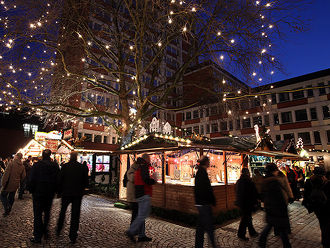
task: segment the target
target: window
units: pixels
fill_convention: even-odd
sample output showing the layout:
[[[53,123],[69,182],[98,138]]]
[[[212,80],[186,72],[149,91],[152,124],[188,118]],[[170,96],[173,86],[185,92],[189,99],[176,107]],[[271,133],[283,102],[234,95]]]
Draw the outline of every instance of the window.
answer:
[[[206,108],[205,111],[205,117],[208,117],[209,115],[209,108]]]
[[[203,110],[200,110],[200,114],[199,112],[200,115],[200,118],[203,118]]]
[[[287,92],[283,92],[285,93],[280,93],[279,96],[279,102],[283,102],[288,101],[290,100],[289,95],[289,93]]]
[[[270,126],[269,115],[265,115],[264,118],[264,125],[266,126]]]
[[[291,112],[283,112],[282,114],[281,112],[282,122],[283,123],[291,123],[292,121],[292,116]]]
[[[218,128],[218,123],[215,123],[211,124],[211,128],[213,134],[214,133],[219,131]]]
[[[199,112],[200,111],[196,110],[194,111],[193,112],[193,119],[195,119],[199,118]]]
[[[103,143],[107,144],[108,142],[108,136],[104,136],[103,139]]]
[[[87,117],[86,119],[85,117],[85,122],[88,123],[94,123],[93,117]]]
[[[85,133],[84,135],[85,137],[85,141],[92,142],[92,134],[89,134]]]
[[[279,125],[279,117],[277,113],[273,115],[274,125]]]
[[[200,127],[200,134],[203,135],[204,135],[204,126],[202,124]]]
[[[322,87],[324,88],[319,88],[319,95],[322,96],[320,95],[325,95],[326,94],[326,90],[324,86],[324,83],[320,83],[319,82],[318,87]]]
[[[216,115],[217,113],[217,107],[215,106],[213,107],[211,107],[211,114],[209,115]]]
[[[257,116],[253,117],[253,126],[256,125],[261,126],[262,124],[262,117],[260,116]]]
[[[309,97],[313,97],[314,96],[313,89],[307,89],[307,96]],[[308,85],[307,88],[312,88],[312,85]]]
[[[34,136],[35,132],[39,131],[38,130],[38,125],[28,124],[29,123],[24,123],[23,125],[24,135],[25,137],[29,137]]]
[[[315,143],[313,144],[321,144],[320,132],[318,131],[314,131],[314,141]]]
[[[191,112],[186,112],[186,118],[184,119],[189,120],[191,119]]]
[[[185,134],[186,136],[190,136],[192,133],[192,127],[188,127],[187,129],[186,127]]]
[[[310,111],[311,116],[311,120],[317,120],[317,112],[316,108],[311,108]]]
[[[100,135],[95,135],[94,138],[94,143],[101,143],[102,140],[102,136]]]
[[[195,134],[199,134],[199,126],[195,126],[194,128],[193,126],[193,130]]]
[[[116,137],[112,137],[112,144],[116,144]]]
[[[304,121],[308,120],[307,114],[307,110],[305,109],[301,109],[303,110],[296,110],[295,113],[296,121]]]
[[[227,131],[227,121],[223,121],[220,123],[220,127],[221,131]]]
[[[324,119],[326,119],[330,118],[330,116],[329,107],[327,106],[322,106],[323,113]]]
[[[243,119],[243,128],[251,128],[251,119],[249,118],[245,118],[247,119]]]
[[[208,123],[206,126],[206,133],[209,134],[210,132],[210,125]]]
[[[330,144],[330,130],[327,130],[327,134],[328,144]]]
[[[271,96],[272,104],[276,104],[277,103],[276,98],[276,94],[271,94]]]
[[[230,120],[229,123],[229,130],[232,131],[233,129],[233,121]]]
[[[292,133],[288,133],[290,134],[284,134],[283,138],[284,136],[284,140],[289,140],[294,139],[294,134]]]
[[[304,144],[309,145],[311,144],[310,134],[309,132],[306,132],[302,133],[298,133],[298,137],[301,138],[302,138]]]
[[[257,107],[260,106],[260,100],[257,96],[257,98],[254,98],[253,101],[253,107]]]
[[[236,130],[240,130],[241,128],[240,119],[237,119],[236,122]]]
[[[291,94],[293,95],[293,99],[299,99],[304,98],[304,91],[302,90],[300,90],[298,89],[301,89],[303,88],[300,88],[296,89],[294,89],[300,91],[295,91]]]
[[[276,135],[276,141],[280,141],[281,139],[281,135]]]

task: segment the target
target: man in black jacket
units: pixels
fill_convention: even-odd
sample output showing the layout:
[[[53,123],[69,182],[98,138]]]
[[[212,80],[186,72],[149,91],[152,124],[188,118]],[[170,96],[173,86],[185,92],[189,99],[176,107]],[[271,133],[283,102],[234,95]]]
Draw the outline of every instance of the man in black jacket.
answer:
[[[78,162],[77,161],[77,152],[72,152],[70,156],[70,161],[62,166],[59,177],[58,186],[59,192],[62,196],[62,202],[61,209],[58,221],[56,233],[58,237],[59,236],[63,227],[63,225],[67,208],[70,203],[72,204],[71,211],[71,220],[69,237],[72,243],[76,243],[77,233],[79,228],[79,224],[81,203],[85,188],[88,186],[88,167]]]
[[[199,214],[199,216],[196,230],[195,243],[195,248],[202,248],[204,241],[204,235],[205,231],[206,231],[212,244],[212,247],[216,247],[214,235],[213,218],[211,205],[215,206],[216,204],[215,198],[213,192],[210,181],[208,177],[207,169],[210,165],[209,158],[203,155],[199,160],[199,165],[198,170],[196,174],[194,191],[195,195],[195,201]]]
[[[48,225],[50,216],[50,212],[52,204],[53,199],[56,192],[56,185],[57,177],[59,172],[59,168],[56,163],[51,161],[51,152],[48,148],[42,152],[42,160],[35,163],[32,168],[28,180],[27,188],[32,194],[33,201],[34,221],[34,237],[30,238],[31,242],[36,243],[41,243],[42,235],[46,240],[48,237]],[[42,219],[42,215],[44,212],[44,219]]]

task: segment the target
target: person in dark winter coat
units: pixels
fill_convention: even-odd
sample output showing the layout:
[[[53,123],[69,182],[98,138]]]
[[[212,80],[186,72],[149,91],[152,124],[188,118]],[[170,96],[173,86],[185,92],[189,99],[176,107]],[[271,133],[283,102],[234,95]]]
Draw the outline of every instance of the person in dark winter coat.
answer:
[[[238,231],[238,237],[246,242],[249,239],[245,236],[246,234],[246,228],[248,228],[250,236],[256,237],[258,234],[254,228],[252,222],[252,213],[256,206],[258,201],[258,195],[256,187],[254,183],[250,177],[250,173],[248,168],[243,168],[241,174],[240,178],[236,184],[236,204],[240,209],[241,215],[241,219]]]
[[[297,182],[298,176],[295,171],[290,168],[289,165],[286,165],[286,167],[287,177],[295,200],[299,200],[300,199],[299,190],[298,192]]]
[[[213,247],[217,247],[216,246],[214,235],[214,231],[212,209],[211,205],[215,206],[216,202],[212,187],[208,176],[207,169],[210,165],[209,158],[203,155],[198,161],[199,165],[198,166],[198,170],[196,174],[194,191],[195,197],[195,203],[199,213],[198,221],[196,229],[195,242],[195,248],[202,248],[204,241],[204,234],[206,231]]]
[[[305,183],[304,197],[303,204],[307,209],[310,213],[314,212],[318,219],[320,225],[321,233],[321,241],[324,248],[330,248],[330,211],[329,213],[330,205],[330,183],[325,176],[326,174],[324,168],[320,167],[315,167],[313,174],[310,179],[308,179]],[[325,197],[323,201],[320,198],[316,208],[311,206],[315,205],[311,203],[313,197],[311,192],[316,189],[320,190],[323,193]]]
[[[130,226],[129,230],[124,233],[128,236],[132,242],[136,242],[135,235],[138,235],[138,242],[152,241],[152,238],[146,236],[145,231],[145,219],[149,216],[151,204],[152,190],[152,185],[156,183],[156,180],[150,177],[149,173],[150,161],[149,155],[143,153],[141,160],[139,160],[139,168],[135,172],[134,180],[135,190],[135,197],[138,204],[138,214],[137,216]]]
[[[264,180],[262,193],[264,201],[266,216],[266,225],[261,234],[259,240],[259,247],[266,248],[267,237],[273,227],[277,230],[282,240],[283,246],[285,248],[292,248],[288,237],[288,233],[290,229],[290,225],[286,200],[283,194],[282,187],[278,177],[278,169],[275,163],[268,163],[266,166],[266,175]]]
[[[57,178],[59,171],[58,164],[50,160],[51,152],[49,149],[45,149],[42,154],[42,160],[35,163],[32,168],[30,174],[29,178],[27,182],[27,188],[32,194],[33,201],[34,223],[34,237],[30,238],[31,242],[36,243],[41,243],[42,236],[44,236],[44,239],[48,239],[48,225],[50,217],[50,213],[53,199],[57,190]],[[44,218],[42,218],[43,212],[44,214]]]
[[[27,158],[23,163],[25,169],[26,175],[26,176],[21,182],[19,190],[19,194],[18,199],[23,199],[23,195],[26,188],[26,184],[29,177],[30,172],[32,167],[31,168],[32,156],[28,156],[28,160]]]
[[[14,201],[16,192],[19,187],[20,183],[25,177],[25,170],[21,160],[22,159],[22,155],[21,153],[17,153],[14,158],[14,159],[9,161],[4,173],[2,180],[1,196],[1,200],[5,211],[3,215],[4,217],[8,216],[11,211]]]
[[[88,185],[88,167],[78,162],[77,160],[78,152],[71,152],[70,157],[70,161],[62,166],[58,179],[58,192],[62,198],[61,205],[61,209],[57,225],[56,235],[59,236],[63,227],[66,212],[67,208],[70,203],[72,204],[71,209],[71,219],[69,236],[71,243],[75,243],[78,235],[79,224],[81,204],[85,189]]]

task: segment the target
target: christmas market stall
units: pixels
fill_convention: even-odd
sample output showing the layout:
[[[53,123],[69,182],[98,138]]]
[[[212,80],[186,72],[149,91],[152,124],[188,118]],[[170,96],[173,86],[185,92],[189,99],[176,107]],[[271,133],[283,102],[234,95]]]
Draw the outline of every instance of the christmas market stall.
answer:
[[[209,156],[210,160],[209,177],[217,200],[217,204],[214,210],[217,212],[235,208],[235,184],[239,177],[241,168],[243,162],[242,155],[239,150],[230,145],[223,144],[219,144],[206,138],[197,136],[196,137],[184,138],[171,135],[171,130],[150,130],[150,134],[146,134],[145,130],[134,140],[132,139],[122,145],[120,158],[121,162],[120,171],[119,199],[126,200],[126,189],[123,185],[123,178],[125,173],[131,164],[140,156],[144,153],[150,154],[152,168],[151,174],[155,173],[158,183],[153,186],[153,190],[152,205],[158,207],[193,213],[196,213],[193,189],[197,160],[203,155]]]

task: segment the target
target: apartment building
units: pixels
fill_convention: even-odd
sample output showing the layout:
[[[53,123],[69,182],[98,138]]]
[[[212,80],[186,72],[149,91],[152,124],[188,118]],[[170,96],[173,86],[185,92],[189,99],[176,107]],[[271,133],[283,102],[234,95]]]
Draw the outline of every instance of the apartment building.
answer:
[[[227,100],[227,105],[216,103],[203,105],[185,110],[177,113],[177,124],[184,130],[186,135],[190,135],[193,132],[215,139],[219,137],[231,135],[236,136],[255,134],[254,125],[263,125],[270,129],[270,133],[273,140],[284,140],[294,138],[296,142],[298,138],[302,138],[304,144],[304,148],[308,151],[312,161],[323,162],[330,167],[330,158],[329,154],[330,148],[330,69],[324,70],[312,73],[251,89],[252,93],[257,96],[233,101]]]

